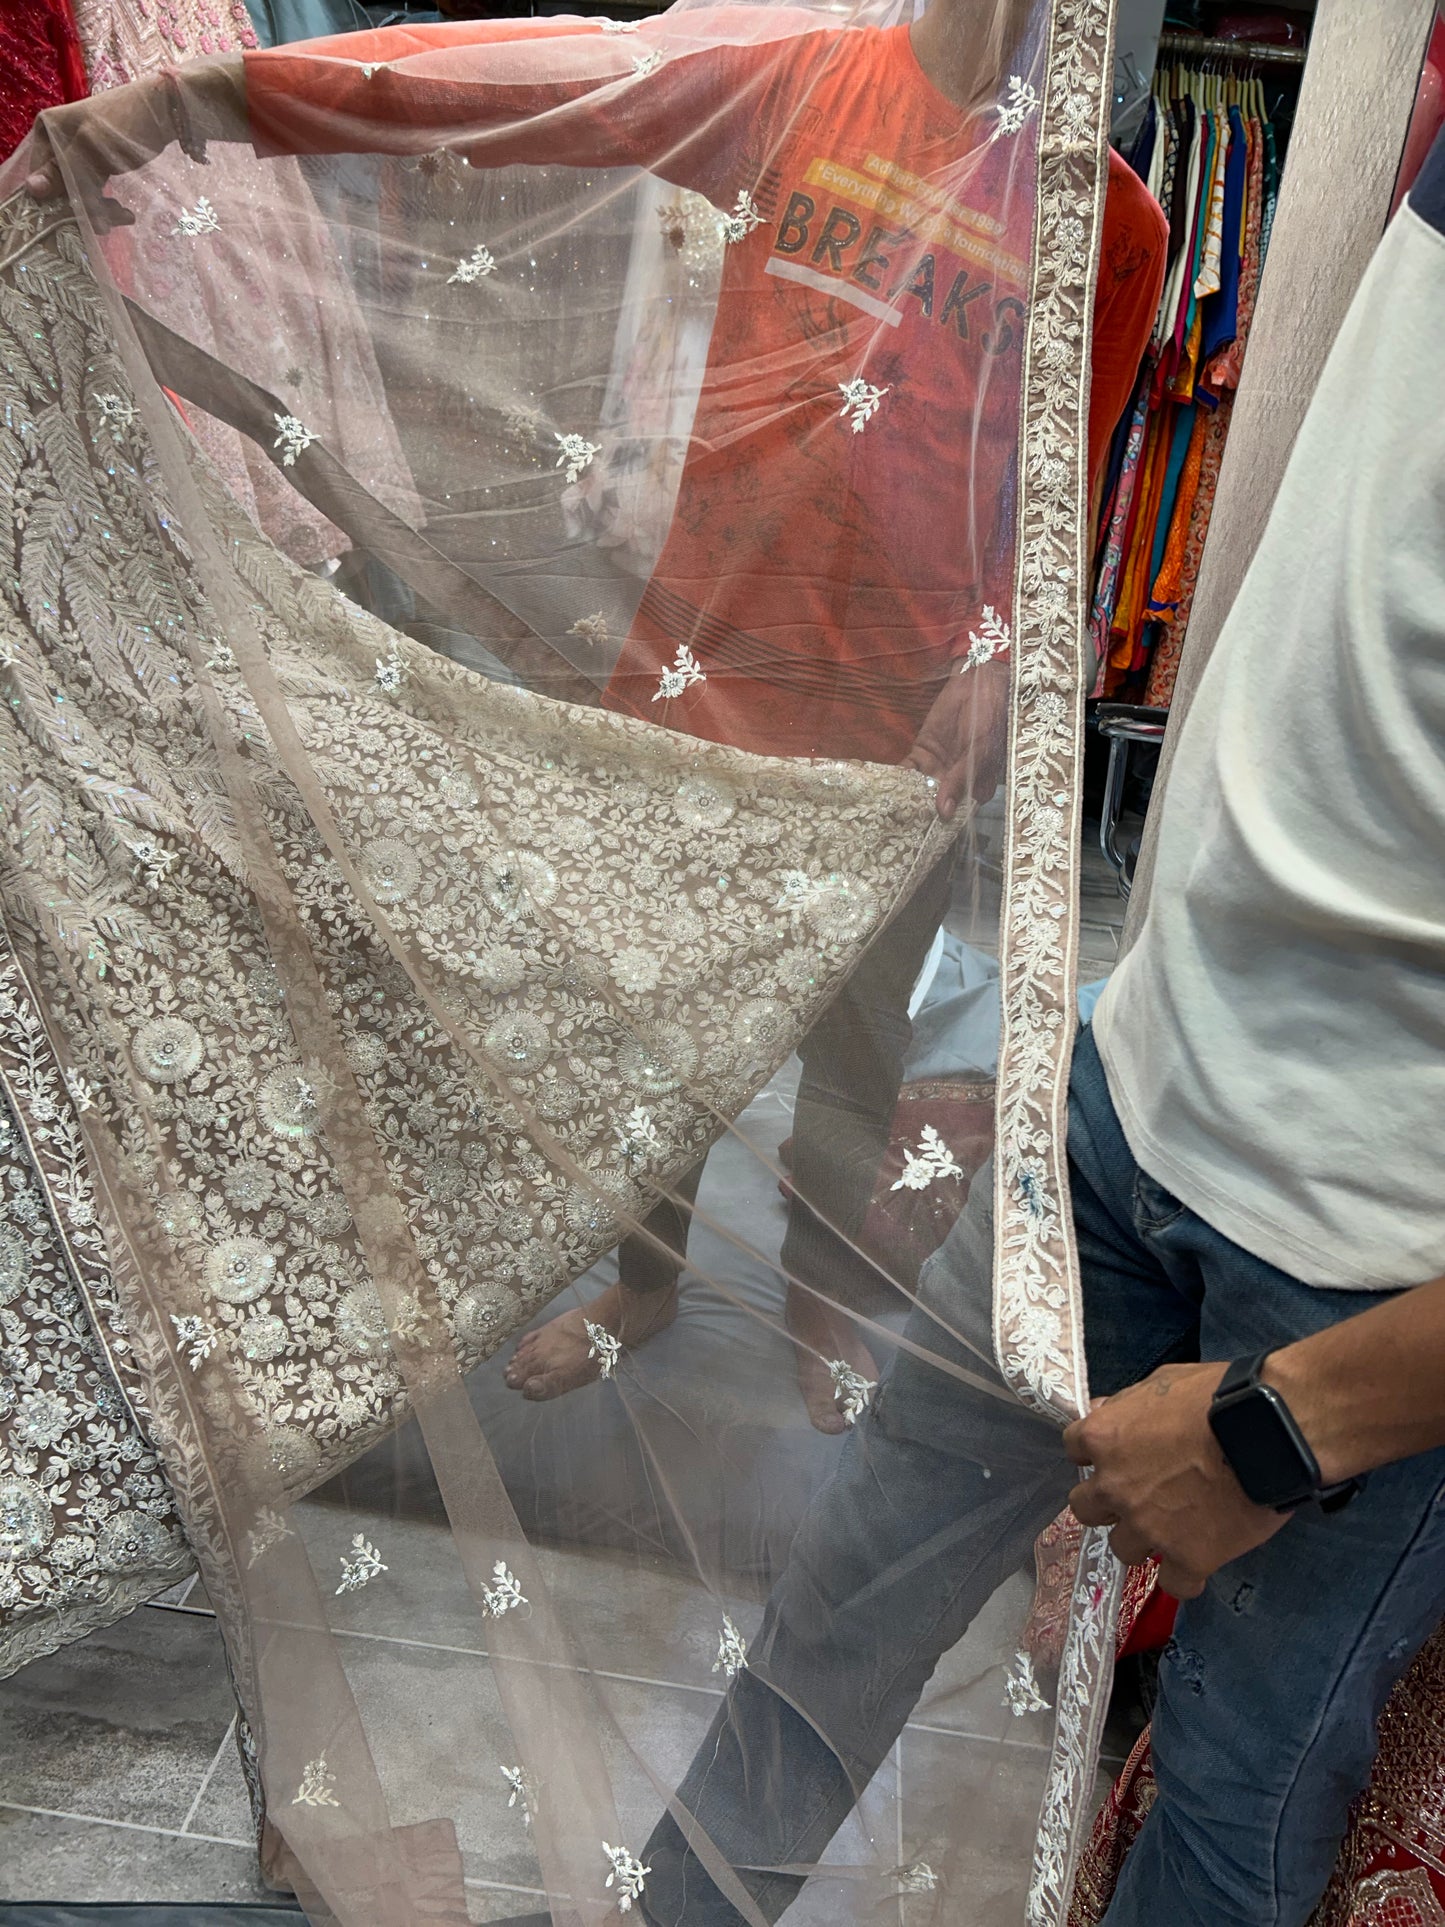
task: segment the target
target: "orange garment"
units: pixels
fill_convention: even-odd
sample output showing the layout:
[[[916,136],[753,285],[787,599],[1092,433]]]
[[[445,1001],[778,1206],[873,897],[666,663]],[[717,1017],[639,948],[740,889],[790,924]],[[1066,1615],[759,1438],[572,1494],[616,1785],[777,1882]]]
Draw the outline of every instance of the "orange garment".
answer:
[[[1014,577],[1005,510],[1012,492],[1034,197],[1032,140],[1000,133],[993,113],[968,116],[933,87],[916,60],[907,28],[819,29],[754,45],[718,44],[669,55],[647,79],[623,86],[586,81],[497,80],[498,56],[515,40],[597,34],[591,23],[531,21],[383,31],[248,55],[245,73],[253,134],[262,150],[407,150],[420,126],[430,147],[454,128],[487,135],[468,150],[475,165],[528,161],[643,166],[731,211],[741,192],[753,197],[764,223],[728,248],[705,372],[672,525],[604,699],[612,707],[762,753],[902,760],[942,681],[988,604],[1007,612]],[[1167,234],[1161,210],[1125,164],[1111,157],[1098,296],[1089,455],[1097,466],[1129,395],[1159,296]],[[659,701],[660,680],[681,644],[692,650],[707,679]],[[854,433],[843,388],[859,380],[878,392],[877,408]],[[539,128],[532,117],[570,101]]]
[[[1201,407],[1195,409],[1195,416],[1180,478],[1164,554],[1150,595],[1151,613],[1154,620],[1169,621],[1173,619],[1180,597],[1184,560],[1203,459],[1208,423],[1208,411]]]
[[[1168,464],[1169,435],[1165,424],[1172,428],[1175,411],[1171,408],[1156,412],[1149,425],[1140,490],[1140,511],[1111,628],[1110,673],[1105,689],[1112,690],[1120,676],[1129,670],[1143,627],[1145,605],[1149,588],[1148,569],[1153,547],[1153,533],[1161,505],[1164,482]]]

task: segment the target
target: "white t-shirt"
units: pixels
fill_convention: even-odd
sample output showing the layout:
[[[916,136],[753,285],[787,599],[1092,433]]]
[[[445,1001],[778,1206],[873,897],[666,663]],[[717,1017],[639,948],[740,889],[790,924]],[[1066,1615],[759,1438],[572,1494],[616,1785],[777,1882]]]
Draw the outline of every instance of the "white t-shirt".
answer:
[[[1445,153],[1437,151],[1372,261],[1311,403],[1261,545],[1205,673],[1168,778],[1147,920],[1096,1011],[1096,1036],[1121,1124],[1140,1166],[1223,1234],[1306,1283],[1333,1288],[1402,1288],[1445,1274],[1445,381]]]

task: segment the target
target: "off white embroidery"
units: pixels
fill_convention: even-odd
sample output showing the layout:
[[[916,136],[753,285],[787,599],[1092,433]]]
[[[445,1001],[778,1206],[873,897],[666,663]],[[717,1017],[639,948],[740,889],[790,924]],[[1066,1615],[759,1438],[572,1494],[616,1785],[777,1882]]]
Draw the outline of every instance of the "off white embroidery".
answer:
[[[836,1397],[842,1400],[842,1414],[847,1424],[852,1426],[868,1407],[876,1382],[867,1380],[844,1360],[831,1360],[827,1367],[831,1376]]]
[[[730,1681],[747,1666],[747,1645],[743,1636],[728,1614],[724,1614],[717,1658],[712,1667],[713,1673],[722,1672]]]
[[[662,1151],[663,1141],[650,1112],[643,1105],[636,1105],[616,1130],[625,1157],[629,1159]]]
[[[216,210],[207,198],[201,196],[193,209],[183,209],[171,233],[194,237],[219,230],[220,223]]]
[[[999,123],[1001,131],[1011,135],[1020,132],[1029,117],[1038,106],[1038,96],[1032,84],[1016,75],[1009,78],[1006,103],[999,108]]]
[[[568,434],[556,433],[556,440],[560,450],[554,467],[566,469],[566,478],[569,483],[576,483],[600,451],[600,445],[592,443],[579,434],[574,433]]]
[[[247,1534],[248,1569],[254,1566],[270,1550],[283,1539],[293,1536],[291,1529],[281,1515],[271,1508],[263,1508],[258,1511],[255,1525]]]
[[[104,420],[118,440],[122,431],[132,426],[138,418],[138,411],[128,399],[114,392],[96,393],[93,398]]]
[[[478,244],[470,254],[458,262],[456,267],[448,279],[449,284],[457,283],[470,285],[498,271],[496,261],[488,248]]]
[[[600,611],[580,618],[566,631],[570,635],[575,636],[593,646],[604,646],[611,640],[610,631],[605,614]]]
[[[890,390],[869,384],[862,376],[837,384],[844,398],[844,406],[839,412],[839,419],[849,418],[852,432],[861,433],[865,425],[877,412],[883,398]]]
[[[704,683],[707,678],[699,663],[687,645],[679,645],[672,666],[662,671],[658,688],[651,701],[676,699],[690,686]]]
[[[1024,1652],[1018,1652],[1006,1676],[1006,1699],[1015,1717],[1021,1718],[1033,1713],[1050,1710],[1050,1704],[1042,1694],[1034,1670],[1032,1658]]]
[[[524,442],[534,442],[542,430],[542,416],[537,408],[524,404],[510,404],[504,409],[502,418],[504,430],[511,439]]]
[[[730,244],[741,242],[763,224],[763,217],[752,195],[743,189],[738,195],[732,213],[719,215],[723,238]]]
[[[399,691],[406,677],[405,664],[394,642],[388,657],[376,659],[374,681],[377,688],[387,694],[394,694]]]
[[[660,68],[663,58],[661,52],[653,47],[634,56],[634,69],[637,76],[642,77],[649,76]]]
[[[176,853],[166,848],[152,837],[141,837],[130,843],[129,847],[140,871],[152,888],[159,887],[164,882],[176,860]]]
[[[339,1808],[340,1803],[334,1796],[334,1775],[328,1767],[324,1755],[306,1765],[298,1791],[291,1804],[302,1804],[312,1807],[326,1807]]]
[[[389,1570],[380,1557],[378,1549],[359,1533],[352,1539],[352,1558],[341,1555],[342,1577],[336,1591],[337,1596],[361,1589],[377,1576]]]
[[[85,1077],[75,1070],[65,1070],[64,1080],[67,1091],[77,1112],[87,1112],[94,1108],[95,1094],[93,1087]]]
[[[936,1891],[939,1885],[939,1877],[928,1863],[920,1860],[897,1869],[894,1877],[899,1892],[903,1894],[922,1894]]]
[[[524,1827],[531,1827],[532,1809],[528,1781],[523,1770],[516,1766],[503,1766],[500,1770],[512,1791],[507,1803],[509,1811],[521,1805]]]
[[[196,1315],[178,1316],[171,1314],[171,1321],[175,1329],[177,1342],[184,1352],[192,1370],[198,1370],[215,1349],[219,1341],[219,1332],[210,1322]]]
[[[646,1876],[652,1871],[650,1866],[643,1866],[626,1848],[614,1847],[603,1841],[603,1850],[613,1868],[604,1885],[610,1889],[616,1884],[618,1899],[618,1909],[622,1914],[630,1911],[633,1903],[644,1892]]]
[[[601,22],[602,31],[607,34],[626,34],[637,33],[640,29],[640,23],[632,22],[620,22],[604,18]]]
[[[584,1321],[585,1330],[590,1342],[589,1359],[598,1360],[600,1367],[600,1377],[604,1380],[611,1379],[622,1351],[622,1346],[616,1336],[591,1321]]]
[[[299,419],[293,415],[274,414],[273,418],[279,432],[273,443],[273,447],[282,448],[284,452],[282,458],[283,466],[293,466],[296,460],[316,439]]]
[[[1009,627],[992,606],[986,605],[983,610],[978,632],[971,629],[968,633],[970,647],[964,659],[964,668],[973,668],[1006,654],[1010,647],[1011,639]]]
[[[917,1151],[904,1150],[905,1166],[903,1173],[889,1188],[894,1191],[905,1189],[918,1191],[925,1190],[936,1178],[949,1177],[961,1178],[965,1175],[934,1126],[924,1126]]]
[[[486,1610],[490,1617],[501,1617],[510,1611],[518,1609],[529,1604],[516,1579],[504,1561],[498,1559],[493,1568],[494,1587],[483,1588],[483,1597]]]

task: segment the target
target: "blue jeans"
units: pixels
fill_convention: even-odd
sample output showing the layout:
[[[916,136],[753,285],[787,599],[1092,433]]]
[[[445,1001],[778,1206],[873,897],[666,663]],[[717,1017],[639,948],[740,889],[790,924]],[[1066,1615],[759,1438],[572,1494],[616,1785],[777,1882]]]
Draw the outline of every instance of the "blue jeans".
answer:
[[[707,1837],[703,1858],[726,1860],[762,1915],[775,1920],[801,1889],[801,1876],[776,1870],[815,1862],[899,1734],[933,1669],[1001,1582],[1027,1565],[1035,1536],[1061,1508],[1074,1478],[1053,1427],[983,1395],[901,1350],[801,1526],[755,1642],[677,1796]],[[1106,1921],[1114,1927],[1302,1927],[1327,1883],[1352,1799],[1368,1779],[1377,1720],[1392,1684],[1439,1621],[1445,1589],[1445,1451],[1405,1460],[1374,1474],[1352,1505],[1331,1516],[1303,1507],[1269,1543],[1228,1566],[1183,1610],[1162,1666],[1153,1742],[1159,1796],[1126,1865]],[[1096,1393],[1120,1390],[1169,1360],[1231,1358],[1287,1343],[1370,1307],[1380,1295],[1312,1289],[1251,1256],[1202,1221],[1138,1168],[1121,1133],[1091,1034],[1082,1033],[1071,1076],[1069,1143],[1073,1204],[1083,1269],[1089,1372]],[[921,1290],[942,1321],[914,1312],[917,1343],[977,1370],[978,1359],[948,1332],[989,1350],[992,1185],[981,1173],[955,1231],[925,1269]],[[647,1843],[644,1914],[656,1927],[739,1927],[742,1920],[670,1815]]]

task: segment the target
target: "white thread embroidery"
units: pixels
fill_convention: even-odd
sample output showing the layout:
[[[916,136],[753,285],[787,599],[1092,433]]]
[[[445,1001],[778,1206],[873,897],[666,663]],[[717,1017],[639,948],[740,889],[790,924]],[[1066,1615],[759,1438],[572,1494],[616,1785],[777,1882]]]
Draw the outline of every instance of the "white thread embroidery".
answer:
[[[852,1427],[868,1407],[877,1382],[869,1381],[845,1361],[835,1359],[828,1362],[827,1368],[831,1376],[836,1397],[842,1400],[842,1414],[847,1424]]]
[[[978,631],[968,630],[970,647],[964,659],[964,668],[973,668],[1008,653],[1011,642],[1009,626],[991,605],[986,605],[983,610]]]
[[[630,1111],[616,1131],[625,1158],[631,1161],[637,1157],[663,1151],[663,1141],[650,1112],[643,1105],[637,1105]]]
[[[153,889],[163,884],[176,860],[176,853],[164,847],[154,837],[141,837],[130,843],[129,847],[140,871]]]
[[[640,23],[632,22],[620,22],[604,18],[601,22],[602,31],[607,34],[628,34],[637,33],[640,29]]]
[[[732,212],[719,215],[722,234],[726,242],[733,244],[743,241],[754,231],[763,224],[763,217],[752,195],[746,189],[738,193]]]
[[[219,1331],[208,1321],[196,1315],[179,1316],[171,1314],[171,1321],[175,1329],[177,1342],[184,1351],[192,1371],[198,1370],[219,1344]]]
[[[334,1775],[328,1767],[324,1755],[305,1765],[299,1790],[290,1804],[303,1804],[313,1808],[320,1807],[339,1808],[340,1804],[334,1794]]]
[[[611,1379],[623,1348],[617,1337],[592,1321],[584,1321],[584,1327],[590,1342],[589,1359],[598,1361],[600,1366],[600,1377],[604,1380]]]
[[[471,285],[497,271],[497,264],[489,249],[482,245],[477,245],[470,254],[458,262],[448,280],[449,284],[457,283]]]
[[[1050,1704],[1041,1692],[1035,1673],[1032,1659],[1027,1653],[1019,1652],[1015,1656],[1006,1677],[1006,1699],[1015,1717],[1021,1718],[1033,1713],[1050,1711]]]
[[[905,1166],[903,1173],[889,1188],[893,1191],[905,1190],[924,1191],[936,1179],[946,1177],[964,1178],[964,1173],[934,1126],[924,1126],[917,1151],[904,1150]]]
[[[652,698],[653,702],[678,698],[689,687],[704,683],[707,679],[705,673],[687,645],[679,645],[672,666],[662,671],[659,686]]]
[[[499,1618],[510,1611],[518,1609],[529,1604],[517,1580],[504,1561],[498,1559],[493,1568],[494,1587],[483,1588],[483,1599],[488,1616]]]
[[[524,1770],[516,1766],[503,1766],[500,1770],[512,1791],[506,1805],[509,1810],[521,1805],[524,1827],[530,1828],[532,1817],[532,1808],[529,1785]]]
[[[394,694],[398,692],[406,678],[405,664],[394,642],[388,657],[376,659],[374,681],[377,688],[386,694]]]
[[[634,56],[634,72],[639,77],[647,77],[659,69],[663,60],[661,52],[653,47]]]
[[[220,223],[216,210],[207,198],[201,196],[193,209],[183,209],[171,233],[185,235],[192,238],[219,230]]]
[[[604,646],[611,640],[610,631],[605,614],[599,611],[580,618],[569,627],[567,633],[580,639],[593,646]]]
[[[382,1562],[378,1549],[359,1532],[352,1540],[352,1559],[340,1554],[342,1573],[341,1582],[336,1589],[336,1596],[359,1590],[368,1584],[371,1580],[390,1569]]]
[[[282,466],[293,466],[298,456],[317,439],[295,415],[284,415],[277,413],[272,416],[279,432],[272,446],[283,449]]]
[[[505,432],[511,439],[526,442],[535,442],[542,429],[542,416],[537,408],[524,404],[510,404],[504,409],[502,419]]]
[[[270,1550],[283,1539],[293,1536],[291,1529],[282,1516],[272,1508],[263,1507],[257,1513],[255,1526],[247,1534],[248,1569],[254,1566]]]
[[[837,384],[844,398],[844,406],[839,412],[839,419],[849,418],[852,432],[861,433],[865,425],[877,413],[882,399],[890,390],[869,384],[862,376]]]
[[[897,1868],[894,1877],[900,1894],[921,1894],[935,1892],[939,1885],[939,1877],[927,1862],[922,1860]]]
[[[119,441],[122,431],[132,426],[138,418],[138,411],[128,399],[114,392],[96,393],[93,398],[104,421]]]
[[[622,1914],[630,1911],[633,1903],[644,1892],[646,1876],[652,1871],[650,1866],[643,1866],[626,1848],[614,1847],[603,1841],[603,1850],[613,1868],[604,1884],[610,1889],[616,1884],[618,1899],[618,1909]]]
[[[600,445],[592,443],[577,433],[563,434],[559,432],[555,438],[560,450],[554,467],[566,469],[566,478],[569,483],[576,483],[600,451]]]
[[[724,1613],[719,1642],[718,1656],[711,1669],[714,1673],[722,1672],[730,1681],[747,1666],[747,1645],[743,1636],[729,1615]]]
[[[87,1112],[94,1108],[95,1094],[93,1087],[85,1077],[75,1070],[65,1070],[64,1080],[67,1091],[77,1111],[82,1113]]]
[[[1038,105],[1038,95],[1032,84],[1015,75],[1009,78],[1006,103],[999,108],[999,124],[1001,132],[1011,135],[1019,133]]]

